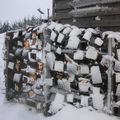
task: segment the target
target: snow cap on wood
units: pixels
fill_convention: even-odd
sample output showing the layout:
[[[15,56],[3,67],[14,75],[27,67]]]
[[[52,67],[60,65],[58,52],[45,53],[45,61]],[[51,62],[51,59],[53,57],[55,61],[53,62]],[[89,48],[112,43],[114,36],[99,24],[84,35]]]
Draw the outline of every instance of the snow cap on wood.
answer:
[[[46,54],[46,61],[49,66],[52,71],[53,69],[53,68],[55,60],[56,57],[55,57],[54,53],[50,52]]]
[[[70,73],[75,74],[77,71],[77,66],[74,64],[68,62],[67,65],[67,72]]]
[[[65,35],[68,35],[72,30],[70,27],[66,27],[63,31],[64,36]]]
[[[98,55],[98,51],[93,47],[92,46],[88,46],[88,48],[86,54],[86,58],[94,60],[96,60]]]
[[[83,96],[82,94],[81,99],[81,105],[85,107],[89,106],[88,105],[88,102],[89,96]]]
[[[60,33],[58,36],[57,41],[59,43],[61,43],[63,41],[64,37],[64,35]]]
[[[69,36],[72,37],[70,36],[74,37],[72,36],[77,36],[81,34],[82,32],[82,30],[78,28],[74,28],[70,33]]]
[[[38,34],[45,32],[44,31],[47,27],[47,23],[44,23],[40,25],[38,30],[37,31]]]
[[[54,71],[63,72],[64,72],[64,63],[61,61],[55,61],[54,66]]]
[[[99,46],[102,46],[103,42],[104,41],[100,38],[98,36],[95,40],[95,44]]]
[[[57,55],[58,54],[61,54],[62,52],[62,50],[59,46],[56,50]]]
[[[55,41],[56,37],[57,37],[57,33],[54,31],[51,32],[50,40]]]
[[[106,31],[102,33],[102,39],[106,39],[104,38],[108,36],[108,35],[113,33],[113,31]]]
[[[91,86],[92,85],[88,82],[82,81],[80,82],[79,83],[79,88],[80,92],[89,92],[89,90]]]
[[[88,41],[90,41],[91,38],[93,34],[97,34],[96,30],[92,28],[89,28],[85,30],[85,34],[83,36],[84,39]]]
[[[115,61],[114,70],[118,72],[120,72],[120,61]]]
[[[94,84],[98,84],[102,83],[102,78],[99,66],[93,66],[91,67],[91,71],[92,83]]]
[[[20,83],[22,74],[20,73],[15,73],[13,79],[14,82],[19,83]]]
[[[77,50],[74,54],[73,58],[75,59],[73,60],[83,60],[84,56],[84,52],[81,50]]]
[[[55,31],[59,32],[58,33],[64,29],[64,25],[62,24],[56,24],[55,29]]]
[[[117,87],[116,92],[116,96],[119,96],[120,98],[120,84],[118,84]]]
[[[117,49],[117,57],[120,62],[120,49]]]
[[[61,79],[63,80],[58,80],[58,87],[66,91],[71,92],[70,82],[66,79]]]
[[[120,34],[116,33],[117,32],[112,32],[112,33],[108,35],[108,39],[117,40],[117,42],[120,42]]]
[[[47,28],[51,30],[53,30],[55,27],[57,23],[55,22],[51,22],[49,26]]]
[[[66,47],[66,48],[73,49],[77,49],[80,42],[80,39],[79,38],[75,36],[71,36],[68,41],[68,43]]]
[[[80,73],[83,74],[89,74],[90,73],[89,70],[89,66],[85,64],[80,64]]]
[[[73,103],[74,95],[72,94],[67,94],[67,102],[72,103]]]
[[[116,83],[120,83],[120,73],[115,73],[115,79]]]
[[[8,64],[8,68],[12,70],[14,69],[14,65],[16,65],[12,62],[9,62]]]

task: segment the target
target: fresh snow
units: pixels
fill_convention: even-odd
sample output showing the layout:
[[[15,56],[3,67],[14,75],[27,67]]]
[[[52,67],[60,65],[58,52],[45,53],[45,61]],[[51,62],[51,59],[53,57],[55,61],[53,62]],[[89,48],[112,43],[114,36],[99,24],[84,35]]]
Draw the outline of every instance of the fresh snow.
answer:
[[[120,96],[120,84],[117,85],[116,95],[119,96]]]
[[[63,105],[65,97],[64,95],[57,93],[53,102],[51,103],[50,108],[48,112],[54,114],[56,113],[63,108]]]
[[[83,60],[84,56],[84,52],[81,50],[77,50],[74,54],[74,60]]]
[[[73,49],[77,49],[78,46],[80,42],[80,39],[79,38],[75,36],[71,36],[69,39],[67,46],[67,48]]]
[[[52,41],[56,41],[55,40],[57,36],[57,35],[53,30],[50,37],[50,38]]]
[[[73,36],[77,36],[81,34],[83,32],[78,28],[74,28],[70,33],[69,37],[70,35],[70,37]]]
[[[116,77],[116,83],[120,83],[120,73],[115,73]]]
[[[63,34],[59,34],[57,41],[59,43],[61,43],[63,41],[64,37],[64,35]]]
[[[56,24],[55,29],[55,31],[59,32],[58,33],[62,30],[64,29],[64,25],[62,24]]]
[[[67,35],[68,34],[73,30],[69,27],[67,27],[63,30],[63,34]]]
[[[94,60],[96,60],[97,56],[98,56],[98,52],[94,47],[90,46],[89,46],[86,53],[86,58]]]
[[[97,84],[102,83],[102,79],[100,70],[99,66],[92,66],[91,69],[91,75],[93,84]]]
[[[85,108],[78,109],[75,107],[68,104],[64,104],[64,106],[62,110],[53,116],[51,117],[44,117],[42,113],[36,112],[36,110],[35,109],[25,105],[17,103],[14,102],[14,103],[7,101],[6,102],[5,95],[5,86],[3,70],[4,70],[4,64],[2,51],[4,40],[4,34],[1,34],[0,37],[0,57],[0,65],[1,69],[0,76],[0,120],[74,120],[93,120],[119,120],[119,118],[112,116],[110,116],[101,112],[96,111],[89,107],[85,107]]]
[[[91,94],[91,96],[93,100],[93,104],[94,108],[101,110],[103,109],[104,105],[104,100],[103,102],[104,96],[105,95],[100,94],[100,88],[94,87],[93,88],[93,94]],[[99,104],[98,105],[98,103],[99,103]]]
[[[103,42],[101,39],[102,38],[97,37],[95,40],[95,44],[99,46],[102,46]]]

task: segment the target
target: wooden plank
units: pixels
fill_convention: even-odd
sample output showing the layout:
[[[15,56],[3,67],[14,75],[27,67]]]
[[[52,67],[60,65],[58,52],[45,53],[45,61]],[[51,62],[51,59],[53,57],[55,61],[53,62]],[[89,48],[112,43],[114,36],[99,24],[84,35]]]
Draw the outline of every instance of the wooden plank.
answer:
[[[64,12],[66,11],[57,13],[56,14],[55,18],[58,19],[65,19],[72,18],[72,16],[68,13],[70,12]]]
[[[78,1],[74,1],[70,3],[71,6],[75,8],[78,7],[86,7],[95,5],[100,4],[106,4],[115,3],[119,3],[120,1],[120,0],[76,0]]]
[[[90,17],[80,18],[76,18],[76,22],[73,22],[72,18],[70,19],[61,19],[60,21],[63,23],[68,23],[74,25],[76,25],[80,27],[113,27],[117,26],[115,27],[120,26],[120,21],[119,23],[120,17],[120,15],[115,16],[117,15],[113,15],[111,16],[101,16],[101,20],[100,21],[96,21],[95,18],[96,17]]]
[[[118,7],[102,7],[96,6],[94,7],[85,8],[74,10],[73,10],[69,13],[74,17],[84,17],[93,16],[108,15],[120,14],[120,8]]]
[[[118,8],[111,8],[113,7],[109,8],[108,7],[102,8],[97,7],[99,8],[93,7],[91,8],[86,8],[80,9],[76,11],[74,10],[70,12],[70,13],[69,15],[69,11],[65,10],[64,11],[56,12],[55,18],[58,19],[66,19],[74,17],[80,17],[78,18],[87,17],[97,16],[110,15],[119,15],[120,13],[120,8],[116,7]]]
[[[105,27],[101,27],[100,30],[103,31],[111,31],[120,32],[120,26],[113,26],[111,27],[107,26]]]
[[[68,9],[72,9],[72,6],[68,3],[70,3],[70,0],[65,0],[63,1],[56,1],[55,5],[55,9],[58,10]],[[72,1],[73,0],[71,0],[71,1]]]
[[[57,0],[59,1],[53,0],[56,1],[52,4],[55,4],[56,7],[55,8],[56,10],[71,9],[72,9],[72,8],[74,5],[75,3],[75,8],[78,7],[87,7],[97,5],[104,5],[105,4],[106,6],[106,3],[109,7],[110,4],[114,5],[112,4],[117,4],[115,5],[120,4],[120,0],[91,0],[93,1],[89,0],[82,0],[75,2],[71,2],[74,0]]]

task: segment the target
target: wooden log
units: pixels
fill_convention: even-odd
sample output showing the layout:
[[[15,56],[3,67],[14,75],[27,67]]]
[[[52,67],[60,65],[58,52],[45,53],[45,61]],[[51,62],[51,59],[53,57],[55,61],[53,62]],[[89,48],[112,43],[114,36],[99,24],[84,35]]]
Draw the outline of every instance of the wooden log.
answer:
[[[74,10],[73,10],[69,13],[74,17],[84,17],[93,16],[108,15],[115,15],[120,14],[120,8],[118,7],[102,7],[97,6],[93,7],[85,8]]]
[[[87,17],[75,18],[76,20],[76,22],[73,21],[73,19],[68,17],[67,19],[67,14],[66,17],[60,17],[60,16],[55,19],[60,19],[58,20],[62,21],[60,22],[65,24],[68,23],[72,25],[77,25],[79,27],[115,27],[116,25],[116,27],[120,26],[120,21],[119,23],[120,17],[120,15],[112,15],[100,16],[100,19],[102,19],[98,21],[94,18],[97,16],[94,16],[90,17],[92,16]]]
[[[91,0],[93,1],[89,0],[75,0],[69,4],[71,5],[71,6],[75,8],[82,7],[86,7],[95,5],[100,4],[107,4],[116,3],[120,3],[120,0]]]

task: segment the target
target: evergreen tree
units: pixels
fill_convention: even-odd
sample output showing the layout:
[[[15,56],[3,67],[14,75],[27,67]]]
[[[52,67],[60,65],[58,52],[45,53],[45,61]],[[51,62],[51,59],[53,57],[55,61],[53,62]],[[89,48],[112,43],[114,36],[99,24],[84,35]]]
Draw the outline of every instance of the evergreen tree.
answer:
[[[10,22],[5,22],[2,24],[1,20],[0,22],[0,33],[7,32],[8,31],[15,30],[19,29],[26,28],[26,26],[30,25],[35,26],[37,26],[41,24],[42,20],[41,19],[34,16],[30,17],[26,18],[26,17],[22,20],[20,20],[16,22],[16,21],[12,24],[8,23]]]

